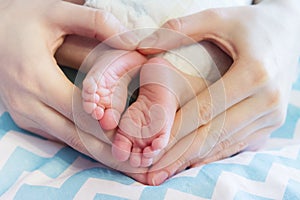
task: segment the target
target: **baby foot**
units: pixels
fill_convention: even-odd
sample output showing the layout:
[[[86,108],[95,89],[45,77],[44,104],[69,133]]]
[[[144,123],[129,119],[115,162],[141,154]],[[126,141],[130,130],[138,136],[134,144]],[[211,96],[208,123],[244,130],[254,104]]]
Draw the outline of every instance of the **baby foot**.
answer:
[[[121,161],[125,161],[129,159],[132,166],[137,167],[141,166],[143,167],[150,166],[155,155],[157,155],[168,143],[176,111],[179,105],[177,97],[177,91],[172,89],[177,88],[179,76],[182,80],[182,75],[168,62],[161,58],[153,58],[146,63],[141,69],[140,78],[141,85],[138,98],[125,112],[120,121],[119,128],[113,142],[112,152],[115,158]]]
[[[126,104],[127,94],[127,87],[131,80],[138,72],[142,64],[146,62],[146,58],[135,51],[131,52],[115,50],[103,55],[93,63],[93,68],[88,73],[83,82],[82,96],[83,100],[83,107],[86,112],[92,115],[92,117],[99,121],[102,128],[109,130],[116,128],[119,122],[121,114],[124,110]]]
[[[191,75],[179,71],[163,58],[152,58],[142,67],[140,75],[140,93],[136,102],[131,105],[121,118],[119,126],[113,142],[112,152],[114,157],[121,161],[125,161],[129,159],[130,164],[135,167],[147,167],[151,165],[155,156],[168,144],[175,115],[178,108],[194,98],[201,91],[206,88],[224,74],[230,66],[232,62],[230,57],[226,55],[223,51],[212,44],[208,43],[203,44],[217,65],[197,61],[195,65],[199,71],[199,75],[195,74]],[[205,75],[205,79],[201,77],[202,68],[206,69],[210,69],[209,73]],[[189,106],[189,109],[198,109]],[[176,133],[174,133],[173,137],[176,137]],[[202,55],[198,58],[202,59]],[[181,125],[186,127],[186,124]],[[183,62],[176,62],[177,64]]]

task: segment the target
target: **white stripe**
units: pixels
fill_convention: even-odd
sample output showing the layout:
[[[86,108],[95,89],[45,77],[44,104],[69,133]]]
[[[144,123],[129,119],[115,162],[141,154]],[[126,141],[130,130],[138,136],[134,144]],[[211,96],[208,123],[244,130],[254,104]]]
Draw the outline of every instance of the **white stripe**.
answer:
[[[213,195],[213,199],[233,199],[238,191],[244,191],[251,194],[256,195],[267,198],[274,199],[282,199],[287,185],[289,180],[294,179],[292,180],[300,181],[300,170],[293,168],[288,167],[278,163],[274,163],[270,169],[267,177],[266,178],[265,182],[259,182],[247,179],[243,177],[233,173],[229,172],[223,172],[220,176],[217,182]]]
[[[145,187],[145,186],[141,185],[137,186],[128,185],[124,185],[120,183],[113,181],[99,179],[91,178],[90,177],[80,189],[76,195],[74,199],[79,199],[77,200],[86,199],[86,200],[93,199],[96,195],[97,194],[103,194],[130,199],[139,199]]]
[[[197,196],[195,196],[191,194],[186,193],[176,190],[172,189],[168,189],[164,198],[166,200],[182,199],[193,200],[207,200],[206,198],[202,198]],[[201,187],[201,185],[198,186]]]
[[[292,90],[291,93],[289,103],[295,106],[300,107],[300,91],[296,90]]]
[[[288,146],[295,145],[299,144],[300,138],[300,119],[297,120],[299,121],[297,121],[293,136],[293,138],[287,138],[289,139],[283,138],[272,138],[268,139],[268,140],[265,146],[264,145],[264,149],[268,149],[281,148],[285,146]]]
[[[15,184],[6,191],[0,198],[2,200],[2,199],[4,200],[13,199],[17,192],[23,184],[23,180],[31,173],[25,172],[23,172],[19,177]]]
[[[95,167],[104,167],[100,163],[92,162],[81,157],[79,157],[72,163],[73,164],[57,177],[53,179],[53,178],[49,177],[42,172],[38,170],[35,171],[30,173],[31,172],[23,172],[18,179],[14,185],[9,188],[1,198],[6,199],[12,199],[12,198],[20,188],[21,186],[25,184],[35,186],[43,186],[57,188],[61,188],[61,187],[64,183],[66,181],[71,177],[77,173],[81,171]]]
[[[2,168],[9,158],[13,153],[17,147],[19,147],[34,153],[35,154],[42,157],[49,158],[53,157],[63,146],[63,145],[50,141],[41,139],[36,137],[19,133],[14,131],[11,131],[4,135],[0,141],[0,152],[6,152],[0,154],[0,169]]]

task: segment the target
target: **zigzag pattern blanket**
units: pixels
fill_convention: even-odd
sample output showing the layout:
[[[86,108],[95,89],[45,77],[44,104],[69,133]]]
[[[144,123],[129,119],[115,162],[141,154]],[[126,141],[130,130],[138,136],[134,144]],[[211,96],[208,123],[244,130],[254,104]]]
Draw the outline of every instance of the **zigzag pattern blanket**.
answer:
[[[244,152],[233,157],[182,172],[160,186],[153,187],[140,184],[118,172],[107,168],[68,147],[43,139],[21,129],[16,126],[8,113],[0,106],[0,199],[104,199],[109,200],[140,199],[144,200],[151,199],[259,199],[300,199],[300,76],[294,85],[290,100],[286,122],[283,127],[273,133],[266,149],[256,152]]]

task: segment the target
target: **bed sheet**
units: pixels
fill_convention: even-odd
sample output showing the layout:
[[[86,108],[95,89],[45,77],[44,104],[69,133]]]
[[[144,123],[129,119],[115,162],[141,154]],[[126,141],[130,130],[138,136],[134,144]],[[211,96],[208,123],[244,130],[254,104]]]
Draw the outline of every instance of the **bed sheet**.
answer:
[[[17,127],[0,102],[0,199],[85,199],[102,199],[109,200],[140,199],[144,200],[151,199],[257,199],[300,199],[300,76],[294,85],[290,100],[285,124],[278,130],[272,133],[271,137],[265,149],[257,152],[244,152],[227,159],[184,171],[159,186],[149,186],[143,185],[124,175],[108,168],[66,146],[49,141],[34,135]]]

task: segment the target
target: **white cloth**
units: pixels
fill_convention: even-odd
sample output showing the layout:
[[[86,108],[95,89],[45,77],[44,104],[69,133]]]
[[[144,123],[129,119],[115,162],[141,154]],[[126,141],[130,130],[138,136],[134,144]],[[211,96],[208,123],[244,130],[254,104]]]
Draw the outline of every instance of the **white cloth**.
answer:
[[[239,6],[252,4],[251,0],[194,0],[137,0],[86,0],[85,5],[91,7],[102,9],[111,13],[122,22],[125,26],[131,30],[142,29],[146,29],[146,34],[143,35],[141,39],[146,37],[164,24],[167,20],[180,17],[201,11],[205,9],[218,7]],[[214,62],[203,46],[199,44],[195,44],[189,46],[181,47],[175,50],[169,51],[161,55],[163,57],[180,70],[190,75],[199,76],[206,79],[209,74],[211,79],[217,79],[217,77],[212,77],[212,73],[219,77],[219,74],[216,66]]]

